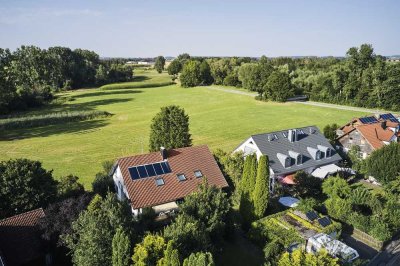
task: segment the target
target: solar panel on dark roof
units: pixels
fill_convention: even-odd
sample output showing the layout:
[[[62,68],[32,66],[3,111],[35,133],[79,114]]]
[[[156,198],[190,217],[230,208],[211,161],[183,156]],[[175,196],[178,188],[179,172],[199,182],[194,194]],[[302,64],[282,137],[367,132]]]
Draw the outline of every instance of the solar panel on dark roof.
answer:
[[[330,217],[326,217],[325,215],[325,217],[318,219],[318,223],[323,227],[325,227],[331,224],[331,222],[329,218]]]
[[[318,217],[317,213],[313,211],[310,211],[306,213],[306,217],[311,221],[313,221],[318,218]]]

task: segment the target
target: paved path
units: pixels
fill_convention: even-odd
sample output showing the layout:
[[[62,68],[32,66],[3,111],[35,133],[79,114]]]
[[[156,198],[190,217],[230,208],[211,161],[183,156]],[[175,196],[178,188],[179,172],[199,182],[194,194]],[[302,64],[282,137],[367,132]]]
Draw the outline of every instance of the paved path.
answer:
[[[368,266],[395,266],[400,265],[400,237],[399,235],[395,237],[393,241],[392,241],[387,245],[385,249],[372,259]]]
[[[376,114],[377,113],[387,113],[388,111],[379,110],[375,109],[369,109],[365,108],[348,106],[333,104],[320,102],[306,101],[296,101],[295,103],[307,105],[336,109],[342,110],[355,111],[359,112]],[[252,92],[246,92],[238,90],[225,88],[210,86],[209,85],[208,89],[213,90],[221,91],[229,93],[238,94],[253,97],[257,96],[259,94]]]
[[[307,101],[305,102],[295,102],[301,104],[316,106],[321,107],[322,107],[338,109],[343,110],[355,111],[367,113],[374,113],[372,114],[381,113],[388,113],[388,111],[379,110],[375,109],[369,109],[365,108],[348,106],[340,105],[325,103],[319,102]]]

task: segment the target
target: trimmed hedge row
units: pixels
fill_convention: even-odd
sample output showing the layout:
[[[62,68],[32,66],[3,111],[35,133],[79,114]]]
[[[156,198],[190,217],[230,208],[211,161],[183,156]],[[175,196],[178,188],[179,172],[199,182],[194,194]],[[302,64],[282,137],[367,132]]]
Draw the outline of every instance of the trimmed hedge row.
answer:
[[[147,88],[160,87],[167,86],[175,84],[175,82],[169,81],[165,82],[153,83],[137,83],[133,84],[128,82],[129,83],[111,84],[105,85],[100,87],[100,89],[104,90],[121,89],[126,89],[143,88]]]
[[[70,112],[66,111],[62,112],[51,113],[43,115],[35,115],[29,116],[13,117],[4,119],[0,119],[0,130],[10,129],[29,128],[63,123],[75,121],[89,120],[101,117],[107,117],[112,115],[111,113],[104,111],[74,111]]]

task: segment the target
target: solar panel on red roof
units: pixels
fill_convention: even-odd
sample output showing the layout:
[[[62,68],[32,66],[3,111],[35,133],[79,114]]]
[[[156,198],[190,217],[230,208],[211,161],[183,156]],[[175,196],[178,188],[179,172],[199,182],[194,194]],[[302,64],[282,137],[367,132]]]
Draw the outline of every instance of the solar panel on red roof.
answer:
[[[130,167],[132,168],[128,168],[128,170],[132,179],[135,180],[140,178],[139,174],[136,167]]]
[[[388,120],[392,122],[399,122],[393,114],[389,113],[388,114],[384,114],[380,115],[381,118],[385,120]]]
[[[128,170],[130,174],[132,179],[135,180],[142,178],[145,178],[154,176],[158,176],[172,172],[168,162],[160,162],[162,163],[157,163],[144,165],[136,166],[128,168]]]
[[[154,164],[153,165],[153,166],[157,175],[161,175],[165,173],[164,172],[162,168],[160,163],[156,163]]]
[[[373,116],[369,117],[364,117],[359,119],[361,123],[365,124],[369,124],[378,122],[378,120]]]
[[[141,179],[142,178],[148,177],[147,170],[146,172],[145,166],[138,166],[137,168]]]

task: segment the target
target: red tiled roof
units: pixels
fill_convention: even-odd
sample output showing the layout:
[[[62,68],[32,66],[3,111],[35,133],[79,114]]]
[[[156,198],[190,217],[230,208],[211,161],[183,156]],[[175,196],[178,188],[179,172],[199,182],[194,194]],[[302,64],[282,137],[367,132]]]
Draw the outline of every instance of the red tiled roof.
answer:
[[[386,145],[382,142],[384,141],[389,142],[394,135],[395,133],[390,129],[389,128],[383,129],[380,123],[375,123],[373,124],[368,124],[357,126],[356,128],[363,136],[374,149],[378,149]]]
[[[117,162],[122,174],[124,182],[128,192],[132,207],[135,209],[157,205],[177,200],[186,196],[196,190],[198,186],[203,180],[203,178],[196,178],[193,171],[200,170],[207,179],[209,185],[213,185],[220,188],[229,187],[212,154],[206,145],[201,146],[190,147],[168,150],[168,162],[171,168],[172,172],[161,177],[164,179],[165,184],[161,186],[157,186],[155,182],[156,177],[149,177],[136,180],[132,180],[129,173],[128,168],[134,166],[153,163],[162,161],[162,157],[160,152],[154,152],[147,154],[140,155],[122,158]],[[183,181],[178,181],[177,174],[184,174],[187,180]]]
[[[0,221],[0,249],[5,258],[6,265],[20,265],[39,258],[44,254],[41,243],[40,232],[38,226],[39,219],[45,216],[43,209],[39,207],[39,209],[34,210],[7,218]]]

